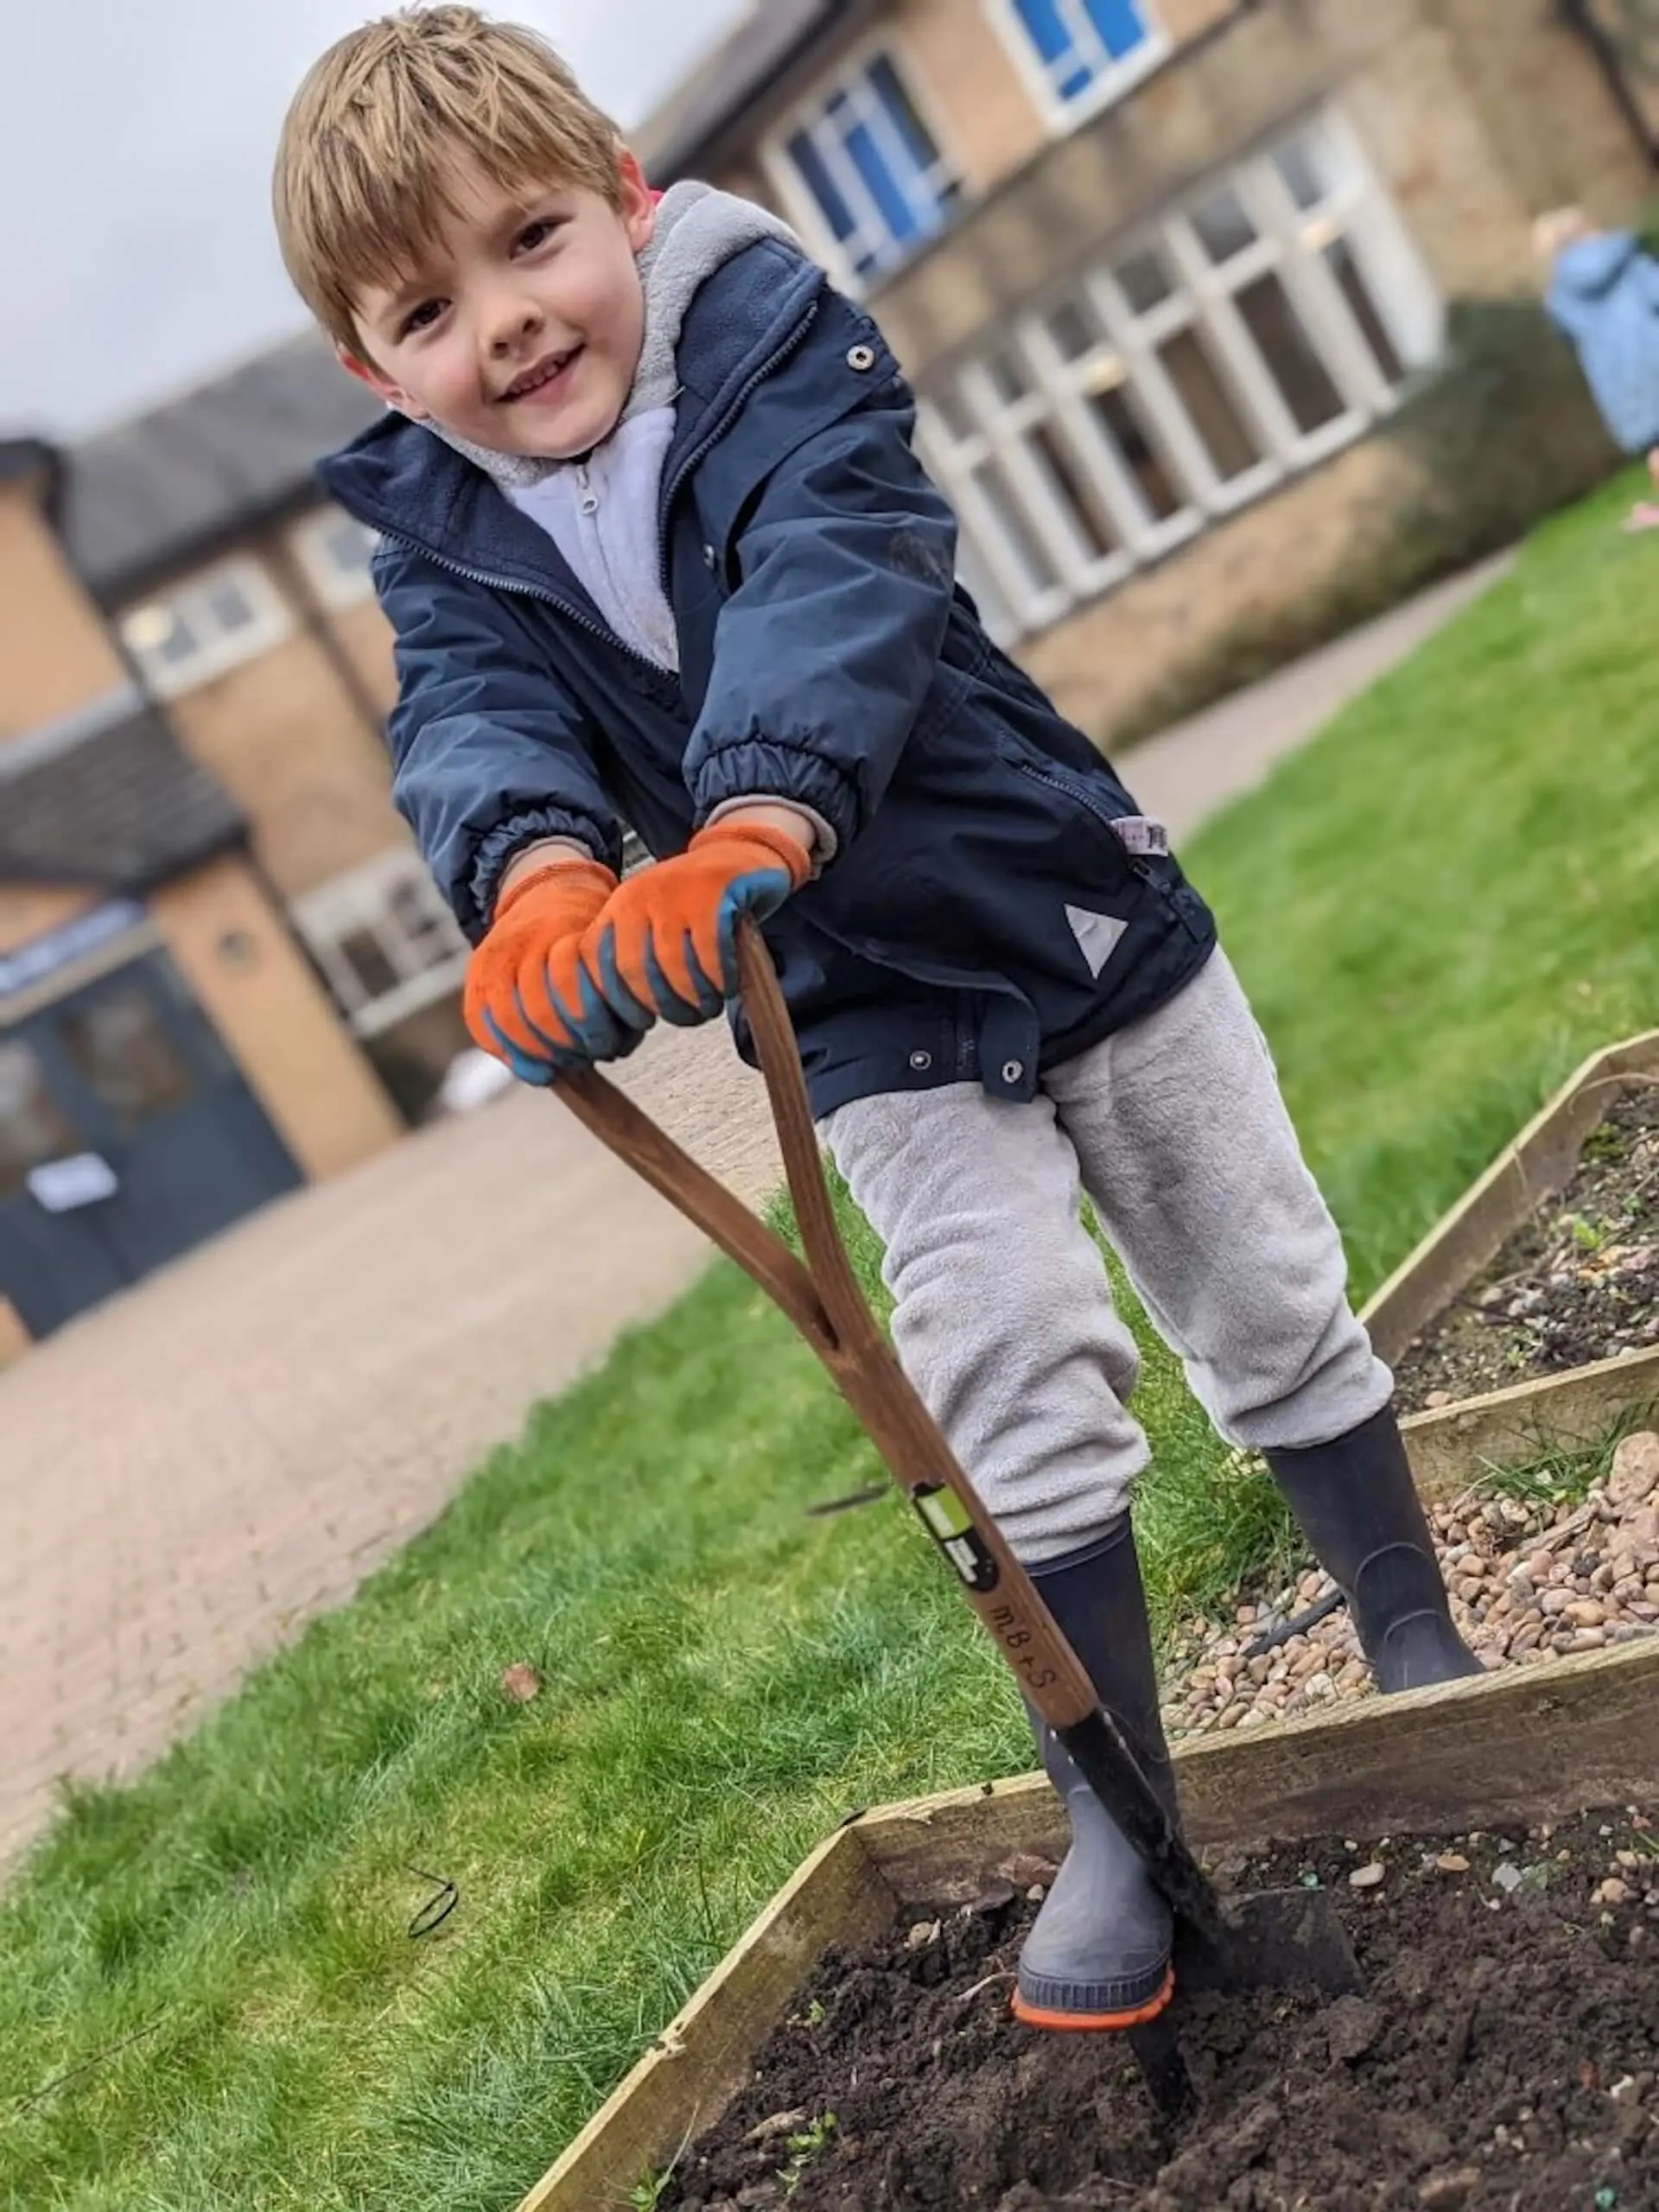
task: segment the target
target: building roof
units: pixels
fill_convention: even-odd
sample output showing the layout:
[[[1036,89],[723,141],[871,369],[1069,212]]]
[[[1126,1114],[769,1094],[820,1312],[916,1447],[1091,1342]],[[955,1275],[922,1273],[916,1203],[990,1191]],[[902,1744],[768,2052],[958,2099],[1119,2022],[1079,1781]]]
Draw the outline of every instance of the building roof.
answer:
[[[0,483],[29,482],[49,516],[55,521],[62,478],[62,456],[55,447],[32,435],[0,437]]]
[[[28,435],[0,437],[0,483],[52,471],[57,458],[54,448],[40,438]]]
[[[750,10],[632,138],[653,184],[664,187],[707,162],[729,130],[824,36],[860,11],[860,0],[757,0]]]
[[[52,745],[26,740],[0,747],[0,880],[96,884],[112,891],[140,893],[242,842],[245,825],[232,799],[208,772],[185,752],[160,709],[130,695],[121,711]]]
[[[130,596],[187,561],[207,556],[238,536],[315,496],[310,475],[316,459],[378,418],[382,404],[340,368],[321,333],[308,331],[133,420],[95,435],[67,451],[60,510],[61,536],[70,558],[95,594],[108,605]]]

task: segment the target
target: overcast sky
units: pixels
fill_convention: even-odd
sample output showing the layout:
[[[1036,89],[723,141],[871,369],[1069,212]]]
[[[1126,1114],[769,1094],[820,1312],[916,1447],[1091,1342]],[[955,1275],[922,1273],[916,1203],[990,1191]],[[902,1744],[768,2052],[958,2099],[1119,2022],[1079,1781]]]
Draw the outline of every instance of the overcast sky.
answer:
[[[381,0],[0,0],[0,435],[26,430],[67,437],[137,410],[294,329],[303,319],[276,255],[267,206],[270,160],[286,100],[309,62],[338,35],[382,10]],[[625,124],[635,121],[742,9],[746,0],[496,0],[493,11],[534,23],[552,36],[600,101]]]

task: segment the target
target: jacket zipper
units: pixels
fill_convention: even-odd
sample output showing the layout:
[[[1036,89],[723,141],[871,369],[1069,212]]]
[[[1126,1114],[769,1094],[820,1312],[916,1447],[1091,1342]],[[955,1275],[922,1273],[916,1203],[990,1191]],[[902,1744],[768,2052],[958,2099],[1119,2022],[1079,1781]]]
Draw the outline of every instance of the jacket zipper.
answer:
[[[434,563],[436,566],[467,581],[511,594],[531,598],[551,607],[579,627],[664,678],[672,675],[651,658],[547,588],[474,569],[436,552],[425,543],[391,531],[380,531],[383,538]]]
[[[671,597],[667,520],[682,486],[728,430],[753,392],[803,346],[817,317],[820,302],[815,298],[791,334],[746,380],[715,426],[685,454],[663,487],[658,512],[660,583],[665,596]]]
[[[1131,851],[1117,831],[1116,823],[1122,817],[1111,815],[1081,779],[1073,779],[1064,771],[1020,759],[1014,764],[1021,773],[1082,805],[1106,830],[1128,872],[1148,884],[1155,881],[1146,856]]]

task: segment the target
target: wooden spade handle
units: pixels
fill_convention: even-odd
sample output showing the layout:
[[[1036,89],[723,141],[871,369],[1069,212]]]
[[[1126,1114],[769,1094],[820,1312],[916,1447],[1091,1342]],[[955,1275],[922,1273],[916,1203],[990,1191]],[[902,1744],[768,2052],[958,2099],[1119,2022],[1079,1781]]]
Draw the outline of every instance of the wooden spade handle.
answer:
[[[907,1379],[857,1285],[835,1218],[793,1030],[772,960],[757,928],[746,921],[739,930],[739,957],[743,1000],[764,1074],[808,1265],[607,1078],[592,1070],[561,1076],[554,1090],[588,1129],[703,1232],[778,1304],[819,1357],[864,1426],[894,1479],[963,1582],[965,1594],[1008,1661],[1027,1698],[1052,1727],[1067,1729],[1095,1715],[1098,1707],[1090,1680],[992,1520],[944,1438]]]

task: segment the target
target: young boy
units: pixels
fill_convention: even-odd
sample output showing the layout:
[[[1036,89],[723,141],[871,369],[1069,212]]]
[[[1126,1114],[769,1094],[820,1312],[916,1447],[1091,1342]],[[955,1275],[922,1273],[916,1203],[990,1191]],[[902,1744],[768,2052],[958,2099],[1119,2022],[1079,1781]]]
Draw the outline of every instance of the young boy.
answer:
[[[1599,230],[1580,208],[1568,207],[1548,212],[1534,226],[1535,248],[1549,270],[1545,306],[1552,319],[1574,346],[1592,394],[1612,438],[1631,456],[1646,455],[1656,491],[1659,494],[1659,264],[1628,232]],[[1634,508],[1624,526],[1634,531],[1659,527],[1659,505],[1645,500]]]
[[[276,211],[288,269],[350,368],[388,402],[387,416],[323,469],[331,493],[381,537],[375,580],[397,635],[401,695],[391,727],[397,800],[474,947],[465,999],[473,1034],[530,1083],[626,1052],[652,1022],[711,1020],[734,995],[734,924],[757,916],[779,966],[827,1142],[886,1245],[901,1358],[1158,1786],[1173,1801],[1127,1497],[1148,1449],[1128,1409],[1136,1356],[1078,1211],[1083,1189],[1222,1433],[1266,1453],[1317,1554],[1344,1590],[1382,1688],[1476,1672],[1454,1630],[1392,1414],[1391,1380],[1348,1307],[1338,1236],[1300,1155],[1265,1048],[1204,906],[1101,756],[989,639],[954,578],[954,518],[912,453],[912,400],[879,331],[760,209],[691,183],[655,199],[609,124],[537,37],[454,5],[374,22],[331,49],[295,99],[276,165]],[[1052,1740],[1043,1747],[1075,1839],[1021,1959],[1018,2011],[1054,2028],[1115,2028],[1154,2013],[1169,1996],[1170,1917],[1116,1827]],[[625,822],[658,859],[619,882]]]

